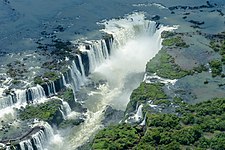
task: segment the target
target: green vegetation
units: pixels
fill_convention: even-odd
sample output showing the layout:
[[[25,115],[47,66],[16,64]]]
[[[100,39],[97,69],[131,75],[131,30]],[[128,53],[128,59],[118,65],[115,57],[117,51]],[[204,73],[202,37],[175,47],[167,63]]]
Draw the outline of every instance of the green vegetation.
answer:
[[[220,44],[213,40],[210,41],[210,46],[215,52],[219,52],[220,50]]]
[[[59,62],[55,59],[51,61],[47,61],[42,64],[42,68],[44,68],[50,70],[57,70],[61,72],[65,72],[69,69],[67,68],[68,62],[64,61],[61,61]]]
[[[35,105],[27,105],[24,109],[20,109],[18,113],[21,120],[27,120],[35,118],[45,121],[46,121],[51,124],[54,124],[59,125],[63,120],[61,112],[60,113],[59,109],[63,103],[59,100],[51,99],[53,100],[43,103],[39,104],[34,106]]]
[[[168,106],[172,103],[168,100],[166,99],[162,99],[160,100],[154,101],[153,104],[156,105],[160,105],[164,104],[164,105]]]
[[[189,74],[191,72],[182,69],[181,67],[176,64],[173,57],[168,54],[167,53],[165,50],[160,50],[158,54],[152,59],[148,62],[146,67],[146,71],[150,73],[156,73],[158,76],[170,79],[176,79],[181,78]]]
[[[164,31],[161,33],[161,37],[164,38],[168,38],[174,36],[176,33],[169,31]]]
[[[104,129],[97,134],[94,140],[94,142],[92,146],[93,149],[110,149],[114,150],[119,149],[129,149],[133,147],[133,145],[138,143],[139,139],[137,128],[130,126],[132,125],[126,124],[121,124],[117,126],[110,126],[106,129]]]
[[[71,108],[72,109],[76,108],[77,103],[76,105],[74,98],[73,90],[69,88],[68,87],[65,91],[61,91],[63,92],[58,96],[61,98],[69,104]]]
[[[45,72],[43,78],[48,78],[48,80],[54,81],[58,79],[59,77],[57,73],[55,72],[49,71],[51,72]]]
[[[177,47],[186,48],[190,46],[186,44],[183,39],[179,36],[176,37],[172,37],[164,39],[162,43],[163,46],[169,46],[169,47],[173,46]]]
[[[112,126],[101,131],[97,134],[93,142],[92,147],[94,149],[132,149],[136,150],[147,149],[151,150],[158,149],[163,150],[196,149],[207,149],[220,150],[225,149],[225,132],[225,98],[219,98],[204,102],[193,105],[188,104],[183,102],[178,98],[176,98],[174,103],[181,104],[177,111],[178,115],[173,114],[169,114],[155,113],[157,114],[149,113],[147,115],[147,125],[142,130],[138,125],[132,126],[125,124],[121,124],[116,126]]]
[[[167,97],[162,88],[165,85],[161,83],[148,83],[142,82],[138,88],[133,91],[130,97],[130,102],[128,104],[126,112],[130,112],[134,111],[138,102],[141,103],[146,103],[148,101],[152,100],[154,102],[164,99],[164,101]]]
[[[223,39],[219,39],[215,40],[211,40],[210,42],[210,46],[215,52],[219,52],[219,54],[220,54],[222,58],[221,59],[222,63],[225,64],[225,40]]]
[[[59,96],[63,99],[63,100],[68,102],[69,104],[70,101],[74,101],[74,97],[73,90],[69,88],[68,88],[62,93],[63,94]]]
[[[39,84],[40,85],[50,80],[53,81],[57,80],[58,78],[59,80],[59,76],[56,72],[50,71],[49,72],[45,72],[43,76],[36,76],[34,79],[34,84]]]
[[[43,77],[37,76],[34,78],[34,84],[39,84],[40,85],[44,83],[45,81],[41,78]]]
[[[193,68],[192,73],[196,72],[199,73],[203,72],[204,71],[208,71],[208,68],[207,67],[203,65],[199,65],[199,66]]]
[[[50,62],[46,62],[42,64],[42,68],[46,68],[50,70],[55,69],[55,71],[58,67],[58,63],[54,61]]]
[[[213,60],[209,63],[212,71],[212,77],[220,76],[222,72],[222,62],[219,60]]]
[[[218,39],[217,41],[213,40],[210,41],[210,46],[215,52],[219,52],[221,55],[225,54],[225,40],[223,39]]]

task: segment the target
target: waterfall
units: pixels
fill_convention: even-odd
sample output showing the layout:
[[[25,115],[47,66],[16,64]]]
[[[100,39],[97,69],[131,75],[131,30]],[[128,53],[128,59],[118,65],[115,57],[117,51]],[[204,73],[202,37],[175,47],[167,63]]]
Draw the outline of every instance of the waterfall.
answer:
[[[65,77],[63,73],[61,73],[62,81],[63,82],[63,86],[68,87],[69,86],[66,81]]]
[[[59,112],[60,111],[62,115],[64,120],[67,118],[67,117],[72,111],[68,103],[69,102],[67,102],[62,99],[58,97],[53,97],[56,99],[60,100],[62,103],[61,107],[59,108]]]
[[[36,123],[33,126],[33,128],[38,127],[39,131],[38,131],[30,136],[29,135],[30,139],[25,139],[27,140],[20,141],[19,145],[21,150],[44,150],[45,148],[44,149],[45,144],[49,141],[52,136],[53,138],[53,130],[50,125],[46,122],[41,121]]]
[[[57,93],[56,92],[55,85],[54,81],[49,81],[49,83],[45,83],[47,87],[48,92],[48,96],[56,95]]]
[[[99,72],[108,77],[109,81],[118,81],[119,84],[114,87],[110,87],[110,91],[101,95],[102,97],[101,102],[97,104],[99,110],[92,112],[88,110],[89,120],[84,122],[81,127],[80,130],[75,132],[73,138],[76,138],[74,143],[70,143],[78,145],[80,141],[84,142],[88,136],[98,129],[99,129],[103,110],[101,109],[115,101],[121,96],[121,93],[130,93],[124,90],[124,82],[127,75],[143,72],[147,61],[153,57],[157,53],[160,48],[160,34],[164,29],[156,30],[156,23],[146,20],[145,21],[143,13],[138,15],[131,15],[123,19],[113,19],[104,23],[105,27],[104,32],[110,34],[114,38],[109,38],[108,43],[104,40],[98,40],[86,42],[87,46],[81,45],[85,48],[82,51],[86,52],[89,62],[89,73],[92,73],[99,68],[103,63],[106,67],[103,66]],[[78,62],[72,61],[69,71],[62,75],[62,82],[65,86],[71,82],[75,100],[75,91],[79,90],[80,87],[84,85],[86,77],[85,74],[85,62],[82,62],[81,56],[77,54]],[[32,140],[24,140],[19,143],[21,150],[43,149],[43,144],[53,136],[53,132],[51,126],[47,124],[42,124],[40,123],[36,126],[43,126],[44,129],[31,136]],[[31,99],[36,101],[45,97],[42,86],[37,85],[37,87],[24,90],[18,90],[14,93],[18,104],[26,103],[27,99],[27,93],[30,93]],[[134,122],[146,121],[142,121],[143,117],[142,109],[143,105],[137,105],[137,109],[131,119]],[[48,96],[56,95],[56,90],[54,81],[46,83],[47,88],[45,88],[46,94]],[[71,113],[71,109],[68,103],[63,101],[62,105],[59,109],[62,114],[64,119]],[[139,35],[146,32],[148,35],[152,35],[151,39],[148,38],[145,43],[145,38],[138,38]],[[14,98],[8,99],[9,103],[5,103],[11,105]],[[125,104],[126,102],[121,101],[115,106]],[[122,95],[125,101],[130,98]],[[133,91],[134,87],[132,86],[129,90]],[[111,61],[104,63],[106,59]],[[135,39],[137,43],[132,42]],[[107,68],[107,70],[103,69]]]
[[[38,101],[44,98],[46,98],[45,93],[43,87],[37,84],[37,85],[38,86],[29,88],[31,92],[32,100],[33,101]]]
[[[33,146],[30,139],[23,141],[19,143],[20,149],[23,150],[34,150],[33,147]]]
[[[2,97],[0,100],[0,109],[2,109],[13,105],[14,103],[13,99],[13,95],[9,95]]]
[[[76,56],[78,57],[79,63],[81,70],[81,72],[82,76],[84,82],[86,79],[84,68],[82,61],[81,56],[77,54]]]
[[[69,68],[69,72],[71,76],[71,80],[73,80],[71,82],[73,83],[71,83],[74,96],[75,99],[76,95],[75,93],[78,89],[77,79],[73,72],[72,68],[70,66]]]
[[[64,121],[66,118],[66,116],[63,111],[63,107],[62,105],[59,109],[59,110],[61,113]]]
[[[95,68],[102,64],[105,60],[109,58],[109,51],[107,47],[107,45],[104,39],[100,39],[102,40],[89,41],[85,41],[85,45],[81,43],[79,47],[79,50],[82,52],[86,52],[88,56],[89,62],[89,73],[90,73],[94,72]],[[77,55],[79,60],[79,64],[82,64],[82,60],[80,56],[78,55]],[[84,72],[84,67],[80,65],[82,74],[82,75],[86,74],[82,72]],[[89,46],[84,46],[87,45]]]
[[[71,113],[71,109],[68,103],[64,101],[62,101],[64,110],[65,110],[67,116]]]
[[[92,47],[95,54],[95,58],[97,65],[100,65],[104,60],[103,51],[102,50],[101,41],[97,41],[93,42],[91,49]]]
[[[17,90],[15,91],[16,95],[17,104],[20,104],[18,105],[26,103],[27,101],[27,97],[25,96],[27,96],[26,92],[28,91],[26,90]]]
[[[35,101],[37,102],[41,100],[42,99],[46,98],[46,97],[43,87],[39,85],[34,86],[36,87],[32,87],[27,89],[19,90],[15,90],[17,102],[17,104],[26,104],[26,102],[31,101]]]
[[[25,142],[23,141],[24,142],[20,142],[19,145],[21,150],[26,150],[25,147]]]
[[[146,125],[146,121],[147,113],[146,113],[144,118],[142,122],[141,121],[140,126],[145,126]]]
[[[43,130],[40,130],[40,131],[33,135],[32,136],[33,142],[34,140],[34,144],[36,148],[36,149],[41,150],[43,150],[43,145],[44,147],[43,143],[44,145],[46,138],[45,140],[45,135]]]
[[[45,101],[43,100],[47,100],[45,94],[43,87],[39,85],[37,85],[37,86],[26,89],[13,89],[11,93],[8,95],[0,98],[0,110],[3,110],[4,108],[4,113],[0,114],[2,115],[8,113],[12,113],[14,112],[13,107],[20,108],[21,106],[25,106],[28,104],[26,103],[34,102],[39,103]]]
[[[96,67],[103,63],[104,61],[104,60],[108,59],[109,56],[106,44],[104,40],[96,40],[98,41],[92,42],[91,51],[92,49],[93,53],[95,62],[96,66]]]
[[[50,85],[54,96],[56,93],[55,85],[54,81],[50,81]]]
[[[96,66],[96,61],[94,51],[93,49],[89,49],[91,50],[87,50],[87,52],[89,60],[89,64],[90,70],[89,68],[89,73],[91,73],[95,70]]]
[[[66,115],[67,117],[71,112],[72,111],[68,103],[69,102],[67,102],[62,99],[57,97],[57,99],[59,99],[62,103],[63,104],[60,109],[60,111],[62,114],[64,119],[66,119]]]
[[[130,95],[134,89],[138,86],[142,79],[139,75],[144,73],[146,67],[146,63],[151,59],[157,54],[161,47],[161,32],[169,28],[160,26],[159,30],[157,30],[157,26],[155,22],[146,20],[144,14],[140,13],[134,13],[122,19],[114,19],[101,23],[106,27],[102,31],[111,37],[107,41],[107,42],[99,40],[97,41],[89,41],[84,43],[87,45],[81,52],[87,52],[89,63],[89,73],[93,73],[93,78],[99,75],[106,79],[110,86],[110,92],[103,93],[101,101],[96,104],[98,108],[92,108],[97,110],[93,112],[98,112],[99,110],[107,105],[112,105],[116,108],[124,109],[129,101]],[[89,118],[96,118],[90,121],[88,119],[82,124],[82,128],[73,133],[73,137],[69,144],[74,143],[74,149],[78,147],[84,140],[83,136],[88,133],[89,135],[93,133],[95,128],[102,124],[96,121],[102,116],[100,115],[96,116],[92,116]],[[144,124],[143,120],[144,118],[142,110],[143,106],[139,103],[136,110],[134,110],[134,114],[127,114],[129,115],[125,122],[132,123],[143,123]],[[129,77],[134,75],[136,80],[129,79]],[[110,58],[106,56],[110,51]],[[90,101],[93,99],[90,95]],[[92,113],[89,109],[88,112]],[[91,131],[89,130],[91,125]],[[127,82],[131,81],[132,83]]]
[[[111,44],[112,49],[115,50],[120,48],[126,44],[128,40],[135,39],[137,36],[145,34],[152,36],[155,33],[156,29],[156,23],[153,21],[143,19],[145,18],[144,14],[140,13],[135,13],[131,15],[130,15],[123,19],[117,20],[119,19],[114,19],[107,21],[103,23],[98,23],[105,26],[105,29],[102,29],[102,31],[111,35],[113,35],[113,43],[112,41],[110,42]]]
[[[78,82],[77,84],[78,81],[76,77],[73,72],[72,68],[70,66],[69,69],[71,76],[72,80],[72,84],[73,86],[72,87],[74,92],[78,90]]]
[[[105,59],[109,59],[109,53],[105,40],[101,40],[102,49],[103,53]]]
[[[76,83],[76,89],[78,89],[82,86],[84,85],[84,81],[82,80],[82,76],[78,69],[77,68],[77,67],[74,61],[72,61],[72,77],[74,81],[75,79]]]
[[[141,105],[143,104],[139,105],[138,109],[135,115],[135,119],[137,123],[138,122],[143,118],[143,114],[142,111],[143,105]]]

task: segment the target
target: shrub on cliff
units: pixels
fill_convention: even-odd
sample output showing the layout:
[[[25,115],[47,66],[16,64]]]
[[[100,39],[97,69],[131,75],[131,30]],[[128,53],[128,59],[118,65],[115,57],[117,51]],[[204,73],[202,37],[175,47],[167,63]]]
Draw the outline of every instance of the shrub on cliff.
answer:
[[[47,102],[36,105],[27,105],[24,109],[20,109],[18,113],[21,120],[27,120],[35,118],[45,121],[52,125],[53,124],[59,125],[63,120],[63,118],[61,112],[59,110],[62,105],[62,101],[53,99]]]
[[[145,103],[151,100],[152,102],[163,99],[166,99],[167,97],[162,88],[165,85],[162,83],[148,83],[142,82],[138,88],[133,91],[130,97],[130,102],[128,103],[126,112],[130,112],[134,111],[138,102],[141,103]]]

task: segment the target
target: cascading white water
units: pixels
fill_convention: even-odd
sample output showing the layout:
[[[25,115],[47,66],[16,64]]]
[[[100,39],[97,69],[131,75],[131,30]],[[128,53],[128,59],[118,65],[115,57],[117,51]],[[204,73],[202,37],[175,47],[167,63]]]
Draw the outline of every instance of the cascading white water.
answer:
[[[37,86],[26,89],[14,89],[12,90],[16,92],[11,93],[11,95],[4,97],[0,98],[0,104],[3,104],[0,106],[0,110],[2,110],[2,113],[0,113],[0,118],[3,117],[5,118],[5,115],[10,114],[13,116],[11,117],[16,117],[15,114],[15,110],[12,108],[20,108],[21,106],[25,107],[26,106],[28,101],[30,102],[41,103],[47,101],[43,87],[39,85],[37,85]]]
[[[26,150],[25,147],[24,143],[26,142],[20,142],[19,145],[21,150]]]
[[[40,121],[41,122],[36,122],[33,126],[33,127],[40,126],[38,127],[43,127],[43,129],[41,129],[37,132],[35,134],[31,135],[31,138],[20,142],[19,145],[21,150],[44,150],[45,148],[46,143],[53,137],[53,130],[51,126],[46,122]],[[32,139],[34,143],[34,146],[31,141]]]
[[[37,102],[41,100],[46,98],[46,97],[43,87],[37,84],[37,85],[38,86],[29,88],[31,92],[32,100],[33,101],[37,101]]]
[[[83,81],[82,76],[78,69],[77,68],[77,67],[74,61],[72,61],[71,75],[74,83],[76,87],[74,88],[77,90],[82,86],[83,86],[85,81]]]
[[[139,125],[141,126],[145,126],[146,125],[146,121],[147,113],[146,113],[143,120]]]
[[[66,119],[66,116],[63,111],[63,107],[62,107],[60,108],[59,109],[59,110],[61,113],[64,120]]]
[[[40,130],[40,131],[33,135],[32,134],[32,138],[34,142],[34,144],[38,150],[43,150],[43,146],[45,145],[43,145],[46,141],[45,142],[46,139],[45,134],[43,130]]]
[[[118,20],[114,19],[101,24],[105,24],[105,29],[101,30],[113,36],[113,41],[111,41],[110,50],[111,54],[108,60],[104,52],[108,52],[105,48],[103,53],[104,43],[91,41],[87,42],[89,45],[87,49],[82,48],[82,52],[87,52],[89,60],[89,64],[90,72],[94,74],[90,75],[94,78],[94,76],[99,77],[108,81],[108,84],[103,85],[96,93],[96,91],[92,93],[86,103],[88,109],[87,118],[82,125],[73,129],[74,133],[71,134],[66,141],[66,146],[71,145],[70,148],[75,149],[87,141],[89,137],[101,127],[101,120],[103,115],[103,111],[107,105],[111,105],[118,109],[124,110],[129,100],[129,97],[131,93],[139,84],[143,79],[146,63],[157,54],[161,47],[161,32],[164,30],[170,30],[174,28],[160,26],[160,30],[156,30],[156,23],[152,21],[146,20],[142,13],[136,13],[126,17],[126,18]],[[143,115],[141,109],[142,104],[137,112],[137,117],[143,119]],[[131,76],[136,78],[129,79],[130,75]]]
[[[64,110],[65,110],[66,114],[67,117],[71,112],[71,109],[68,103],[64,101],[62,101]]]
[[[58,94],[56,92],[55,85],[54,81],[50,81],[47,83],[48,82],[45,83],[47,87],[48,92],[48,96],[52,96]]]
[[[92,73],[96,67],[96,60],[93,48],[91,48],[91,49],[87,51],[88,56],[89,60],[89,66],[90,70],[89,68],[89,73]]]
[[[70,105],[67,103],[69,102],[67,102],[62,99],[58,97],[54,97],[54,99],[57,99],[61,101],[62,103],[62,105],[59,109],[59,110],[62,114],[63,115],[63,119],[66,119],[68,115],[72,112]]]
[[[78,85],[76,77],[73,72],[72,68],[70,67],[69,66],[69,71],[71,75],[72,79],[71,83],[72,81],[71,85],[72,83],[73,92],[76,93],[74,92],[78,90]]]
[[[86,79],[83,63],[80,55],[77,54],[76,56],[77,56],[79,61],[79,65],[81,69],[82,78],[84,79],[82,79],[85,83]]]
[[[134,123],[142,121],[140,125],[146,123],[144,121],[146,120],[142,120],[143,118],[143,114],[142,110],[143,106],[141,103],[139,106],[137,102],[136,111],[135,109],[135,114],[132,113],[125,121],[125,123]]]
[[[23,90],[18,89],[14,89],[15,93],[15,95],[11,93],[10,95],[0,98],[0,109],[3,109],[7,107],[15,107],[19,108],[21,104],[22,105],[26,105],[27,103],[27,94],[30,90],[31,99],[32,101],[36,101],[37,102],[42,100],[46,98],[44,90],[40,85],[37,85],[37,86],[26,89],[21,89]],[[13,99],[13,96],[15,96],[15,99]]]
[[[132,90],[138,86],[138,84],[141,80],[137,79],[127,80],[127,77],[134,74],[136,78],[136,74],[144,72],[146,62],[153,57],[161,47],[161,41],[160,34],[163,30],[167,30],[169,28],[162,27],[158,30],[156,30],[155,22],[149,21],[144,19],[144,15],[139,13],[135,13],[123,19],[117,20],[110,20],[103,24],[107,27],[103,31],[112,35],[114,40],[110,42],[111,52],[110,60],[109,57],[108,50],[104,40],[90,41],[90,49],[83,50],[88,53],[90,73],[94,73],[93,76],[98,75],[105,79],[107,79],[108,83],[99,87],[98,92],[99,96],[96,104],[93,100],[89,105],[94,104],[95,109],[88,109],[87,118],[83,124],[73,131],[76,133],[71,132],[70,135],[63,145],[59,145],[58,149],[65,148],[67,145],[70,149],[74,149],[87,141],[89,136],[98,130],[101,126],[101,120],[103,115],[103,111],[107,105],[112,105],[120,110],[125,108]],[[74,61],[69,69],[72,77],[72,85],[74,93],[82,86],[84,85],[84,67],[82,70],[82,59],[78,57],[81,69],[81,73],[78,69]],[[26,97],[26,90],[21,90],[20,92],[16,92],[17,101],[22,104]],[[51,81],[47,86],[49,95],[56,95],[55,83]],[[47,137],[43,138],[41,132],[36,139],[36,144],[41,146],[43,140]],[[29,140],[20,142],[21,146],[25,144],[31,148],[27,150],[33,149],[32,144]],[[63,108],[66,109],[66,116],[71,110],[68,106],[67,104],[63,104]],[[39,95],[34,95],[35,99],[39,99],[42,91],[36,90],[30,90],[39,93]],[[142,113],[140,107],[140,110],[136,113],[139,118]],[[64,75],[63,84],[66,84]],[[50,131],[49,135],[54,133]],[[48,131],[44,130],[45,134]],[[129,83],[130,82],[136,82],[134,83]]]
[[[81,52],[87,52],[88,57],[89,61],[89,73],[95,72],[93,71],[106,60],[109,59],[109,55],[108,48],[107,48],[105,40],[101,39],[102,40],[91,41],[87,41],[85,42],[89,44],[89,49],[85,49],[85,46],[81,45],[79,49],[80,49]]]
[[[55,85],[54,81],[50,81],[50,85],[54,96],[56,93]]]
[[[6,95],[8,96],[1,97],[0,100],[0,110],[7,107],[12,106],[14,104],[12,95]]]
[[[23,141],[19,143],[21,150],[34,150],[30,139]]]
[[[141,104],[138,108],[136,114],[135,113],[135,118],[136,122],[139,122],[142,118],[143,120],[143,115],[142,111],[143,105]]]
[[[63,73],[61,73],[62,80],[63,84],[63,86],[68,87],[69,87],[69,85],[66,81],[65,77]]]
[[[16,95],[17,103],[15,104],[21,105],[19,104],[23,104],[27,102],[26,93],[27,90],[26,89],[24,90],[17,90],[15,91]]]
[[[101,44],[103,55],[105,59],[109,59],[109,55],[108,48],[107,48],[105,40],[101,40]]]

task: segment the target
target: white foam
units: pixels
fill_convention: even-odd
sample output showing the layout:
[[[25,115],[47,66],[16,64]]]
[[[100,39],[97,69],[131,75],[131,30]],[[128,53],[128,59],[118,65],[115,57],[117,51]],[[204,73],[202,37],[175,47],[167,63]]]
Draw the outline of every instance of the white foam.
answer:
[[[174,85],[177,81],[177,79],[172,79],[174,80],[170,79],[162,78],[156,75],[157,74],[149,75],[145,74],[143,81],[144,82],[149,83],[153,83],[155,82],[150,80],[153,79],[157,79],[160,83],[169,84],[170,84]]]

